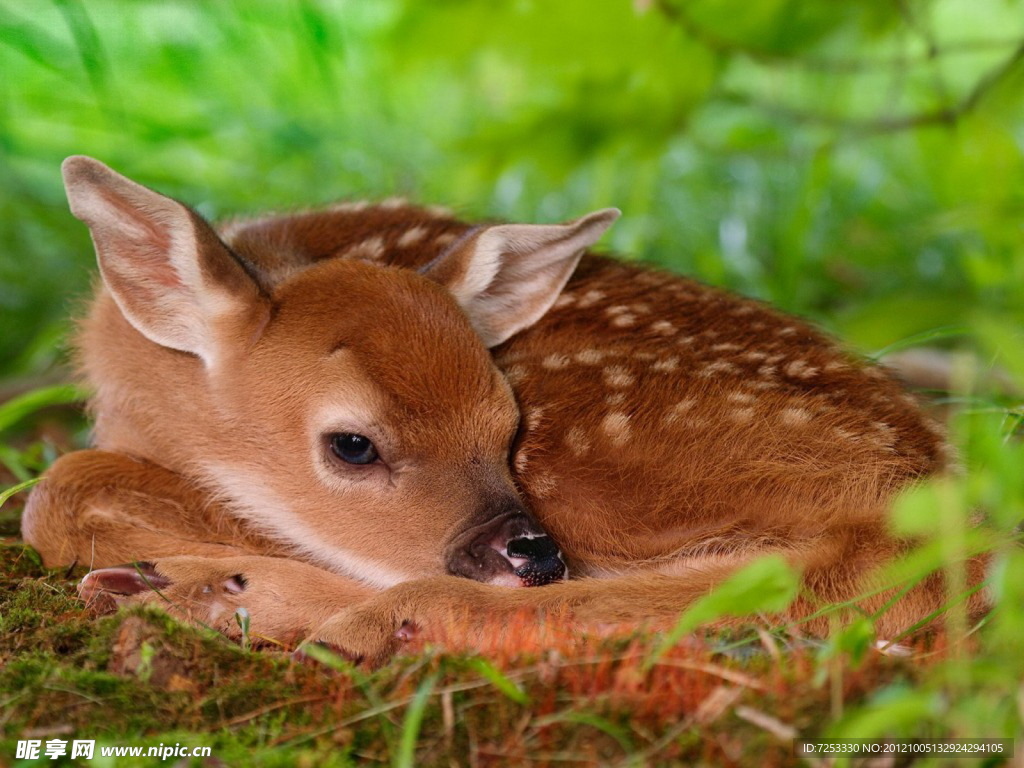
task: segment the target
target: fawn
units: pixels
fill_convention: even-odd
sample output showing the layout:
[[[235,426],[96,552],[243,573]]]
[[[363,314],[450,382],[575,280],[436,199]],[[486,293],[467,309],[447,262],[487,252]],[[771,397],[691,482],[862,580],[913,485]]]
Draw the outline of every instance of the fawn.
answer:
[[[90,228],[103,278],[77,336],[78,364],[92,390],[95,449],[62,456],[30,495],[23,534],[50,566],[77,562],[92,567],[80,592],[146,601],[157,591],[173,609],[232,634],[238,608],[248,609],[255,637],[310,637],[374,662],[392,652],[407,622],[424,623],[439,611],[464,608],[481,617],[509,616],[524,609],[568,610],[581,621],[637,620],[675,615],[736,570],[764,553],[779,553],[802,572],[807,594],[825,601],[848,600],[877,585],[873,571],[907,546],[886,532],[885,512],[899,490],[952,464],[942,433],[887,371],[850,355],[808,325],[761,304],[679,277],[586,252],[619,215],[610,208],[563,225],[467,225],[445,212],[393,202],[357,203],[232,223],[216,231],[189,208],[118,175],[95,159],[71,156],[62,166],[71,209]],[[897,633],[939,608],[946,598],[943,579],[932,575],[877,620],[880,633]],[[877,591],[861,605],[874,611],[894,594]],[[814,602],[801,597],[789,612],[806,618]],[[973,583],[981,580],[984,563],[978,557],[967,565]]]

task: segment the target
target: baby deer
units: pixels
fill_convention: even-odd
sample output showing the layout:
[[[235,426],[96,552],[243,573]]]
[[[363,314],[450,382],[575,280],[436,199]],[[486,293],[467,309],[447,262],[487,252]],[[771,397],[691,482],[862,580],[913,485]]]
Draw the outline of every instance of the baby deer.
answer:
[[[587,253],[620,213],[608,208],[564,225],[468,225],[443,212],[389,201],[254,219],[214,229],[189,208],[118,175],[94,159],[72,156],[62,166],[72,213],[90,227],[103,279],[77,337],[78,363],[92,391],[95,449],[69,454],[56,462],[28,500],[23,534],[51,567],[76,562],[94,569],[82,582],[82,594],[154,599],[154,589],[181,613],[231,634],[239,607],[248,610],[255,637],[319,639],[373,661],[387,656],[405,622],[424,623],[445,609],[498,618],[526,609],[569,610],[581,621],[633,620],[674,616],[739,568],[766,553],[779,553],[802,572],[807,597],[838,602],[875,590],[861,605],[875,611],[895,594],[879,590],[873,571],[907,546],[886,532],[885,515],[895,493],[952,462],[941,430],[885,370],[853,357],[800,320],[691,280]],[[947,598],[942,578],[931,576],[878,618],[880,632],[895,634],[934,612]],[[810,615],[815,603],[804,596],[789,610],[793,619]],[[983,561],[968,563],[974,584],[982,578]]]

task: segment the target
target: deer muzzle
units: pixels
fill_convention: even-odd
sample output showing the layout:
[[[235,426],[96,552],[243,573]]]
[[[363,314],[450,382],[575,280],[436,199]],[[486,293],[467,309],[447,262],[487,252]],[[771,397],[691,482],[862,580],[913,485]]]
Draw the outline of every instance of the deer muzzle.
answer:
[[[502,514],[486,522],[469,528],[456,536],[448,550],[447,567],[452,574],[499,586],[517,587],[528,586],[541,586],[567,578],[567,568],[558,546],[525,511],[518,511]]]

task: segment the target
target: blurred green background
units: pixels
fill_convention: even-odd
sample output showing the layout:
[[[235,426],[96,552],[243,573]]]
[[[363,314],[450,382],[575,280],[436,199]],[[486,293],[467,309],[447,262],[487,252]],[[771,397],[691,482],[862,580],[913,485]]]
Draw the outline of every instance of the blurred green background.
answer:
[[[206,2],[139,0],[24,0],[0,5],[0,385],[60,377],[61,341],[95,270],[87,232],[66,210],[58,165],[70,153],[92,154],[139,181],[186,200],[210,217],[301,206],[348,197],[407,195],[421,202],[450,204],[468,215],[551,222],[612,204],[625,212],[608,241],[610,248],[760,297],[812,318],[868,352],[921,332],[963,326],[1015,334],[1024,316],[1024,3],[1019,0],[609,0],[599,3],[582,0],[435,0],[221,0]]]

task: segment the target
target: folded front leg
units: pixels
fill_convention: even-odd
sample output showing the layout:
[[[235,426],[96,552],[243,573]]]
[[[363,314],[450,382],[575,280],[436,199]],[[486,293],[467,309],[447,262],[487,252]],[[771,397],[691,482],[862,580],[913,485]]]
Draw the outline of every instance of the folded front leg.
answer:
[[[117,604],[149,603],[161,606],[174,616],[197,625],[206,626],[233,638],[240,638],[246,623],[249,640],[257,644],[289,645],[306,636],[331,616],[372,596],[376,590],[363,584],[301,562],[280,558],[249,556],[216,558],[180,556],[95,570],[84,576],[79,588],[81,596],[89,602],[113,600]]]
[[[574,628],[625,622],[660,621],[677,615],[732,572],[725,566],[708,566],[688,578],[652,573],[609,579],[590,578],[531,588],[502,588],[447,575],[402,583],[340,612],[312,631],[309,640],[332,647],[346,656],[376,666],[387,660],[400,646],[404,628],[411,627],[445,636],[454,629],[462,635],[462,641],[474,644],[485,640],[484,633],[515,634],[520,621],[533,625],[548,618],[569,622]]]
[[[608,579],[590,578],[525,589],[501,588],[452,577],[439,577],[402,583],[338,613],[312,632],[311,640],[335,646],[347,654],[377,664],[395,652],[402,627],[411,624],[427,630],[447,623],[471,634],[482,631],[514,631],[515,620],[535,621],[551,615],[582,628],[616,623],[672,620],[759,556],[774,554],[784,557],[803,577],[803,592],[777,619],[784,623],[797,623],[810,634],[825,635],[830,629],[829,617],[819,610],[824,606],[842,604],[845,610],[874,616],[874,625],[881,638],[891,639],[916,626],[929,624],[960,596],[950,594],[942,574],[933,574],[912,585],[890,584],[878,569],[879,560],[885,561],[899,555],[898,543],[880,536],[852,542],[842,536],[806,542],[791,548],[738,552],[727,555],[685,558],[663,565],[660,571],[635,572]],[[982,583],[988,558],[982,554],[967,561],[968,583]],[[984,592],[969,595],[964,608],[970,616],[980,616],[988,607]]]
[[[161,466],[118,453],[88,449],[61,457],[32,491],[22,519],[23,539],[39,551],[48,568],[77,563],[91,568],[179,555],[219,557],[249,554],[273,555],[283,553],[281,547],[251,531],[194,482]]]

